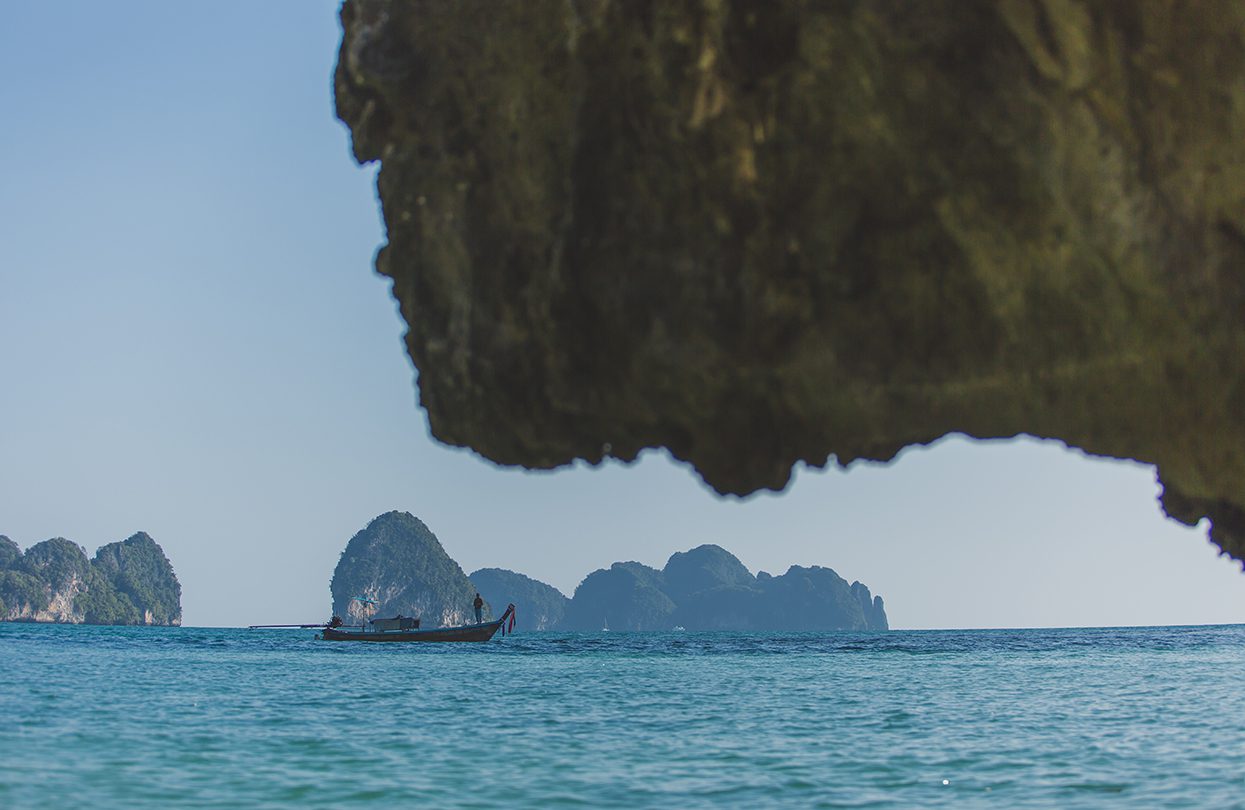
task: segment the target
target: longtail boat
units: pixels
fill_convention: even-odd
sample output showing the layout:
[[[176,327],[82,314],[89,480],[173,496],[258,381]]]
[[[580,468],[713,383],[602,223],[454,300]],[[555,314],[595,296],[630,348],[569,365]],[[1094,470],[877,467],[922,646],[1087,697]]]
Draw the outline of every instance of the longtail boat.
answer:
[[[348,626],[331,622],[323,626],[316,638],[327,641],[403,642],[482,642],[490,640],[500,630],[503,635],[513,631],[515,622],[515,606],[510,604],[500,618],[493,621],[467,625],[425,629],[419,629],[419,619],[398,616],[390,619],[375,619],[362,626]]]

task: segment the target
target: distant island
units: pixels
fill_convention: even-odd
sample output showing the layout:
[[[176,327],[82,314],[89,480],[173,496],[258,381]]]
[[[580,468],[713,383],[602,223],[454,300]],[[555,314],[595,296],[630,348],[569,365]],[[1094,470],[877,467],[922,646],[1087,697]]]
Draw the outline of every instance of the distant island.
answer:
[[[92,560],[88,558],[85,549],[64,538],[54,538],[33,545],[23,553],[17,544],[0,534],[0,621],[25,622],[78,623],[104,625],[152,625],[177,626],[182,623],[181,588],[170,563],[160,546],[147,533],[139,532],[126,539],[100,547]]]
[[[333,615],[341,616],[350,624],[361,624],[370,616],[396,616],[420,617],[426,627],[463,625],[474,621],[472,605],[476,590],[461,568],[445,551],[436,537],[423,522],[409,513],[393,511],[378,516],[348,542],[334,571],[330,585]],[[373,601],[367,604],[354,599],[360,596]]]
[[[503,606],[516,604],[516,631],[543,631],[561,629],[570,601],[565,595],[552,586],[516,572],[497,568],[484,568],[471,573],[470,579],[488,604]]]
[[[570,600],[552,587],[513,572],[486,568],[470,575],[487,601],[499,604],[516,603],[520,608],[518,628],[530,630],[668,630],[679,626],[687,630],[787,631],[816,630],[887,630],[888,623],[881,597],[874,597],[866,586],[856,581],[850,584],[830,568],[792,566],[784,575],[775,577],[763,571],[754,576],[734,555],[716,545],[705,545],[673,555],[661,571],[637,562],[619,562],[587,575]],[[525,625],[523,617],[534,614]]]
[[[370,616],[418,616],[428,628],[471,623],[471,602],[477,590],[486,601],[486,618],[513,602],[518,607],[516,631],[670,630],[674,629],[760,631],[888,630],[888,622],[882,598],[860,582],[849,583],[830,568],[793,566],[780,577],[762,571],[754,575],[733,555],[717,545],[705,545],[672,555],[661,571],[637,562],[619,562],[587,575],[570,599],[554,587],[517,572],[485,567],[467,576],[424,523],[409,513],[393,511],[377,517],[347,543],[330,582],[334,614],[358,624]],[[357,595],[372,601],[365,603],[354,600]]]

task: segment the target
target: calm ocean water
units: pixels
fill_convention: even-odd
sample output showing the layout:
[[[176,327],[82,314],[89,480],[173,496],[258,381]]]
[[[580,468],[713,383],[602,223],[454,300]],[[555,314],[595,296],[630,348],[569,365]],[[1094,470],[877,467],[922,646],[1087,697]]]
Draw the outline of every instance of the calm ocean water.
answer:
[[[72,807],[770,807],[1245,807],[1245,626],[1123,629],[921,632],[878,634],[522,634],[481,645],[358,645],[315,642],[312,631],[0,625],[0,808]]]

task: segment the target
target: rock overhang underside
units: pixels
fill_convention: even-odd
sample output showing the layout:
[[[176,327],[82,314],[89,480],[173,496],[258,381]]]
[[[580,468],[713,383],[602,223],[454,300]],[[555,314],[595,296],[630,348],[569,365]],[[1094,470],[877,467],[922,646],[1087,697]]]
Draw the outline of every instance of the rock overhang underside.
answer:
[[[1167,514],[1190,525],[1208,516],[1213,540],[1239,560],[1245,549],[1245,3],[1177,4],[1152,0],[963,0],[839,2],[548,0],[390,3],[346,0],[336,85],[337,111],[352,131],[356,159],[382,162],[377,181],[389,238],[375,264],[393,282],[434,437],[504,464],[543,468],[666,447],[722,494],[784,488],[794,464],[891,458],[903,448],[956,432],[982,438],[1030,435],[1060,439],[1089,453],[1155,464]]]

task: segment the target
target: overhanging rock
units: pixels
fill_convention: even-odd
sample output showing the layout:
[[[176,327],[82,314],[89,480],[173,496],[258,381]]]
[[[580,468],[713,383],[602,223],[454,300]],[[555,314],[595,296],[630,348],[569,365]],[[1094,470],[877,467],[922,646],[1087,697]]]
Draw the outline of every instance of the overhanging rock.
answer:
[[[1091,453],[1157,464],[1168,514],[1189,524],[1209,515],[1213,539],[1238,558],[1245,553],[1245,3],[1051,0],[811,2],[548,0],[383,3],[347,0],[336,99],[360,161],[380,160],[379,188],[389,237],[376,266],[393,281],[434,436],[502,463],[542,468],[665,446],[722,493],[784,487],[793,464],[890,458],[903,447],[959,431],[975,437],[1054,436]]]

